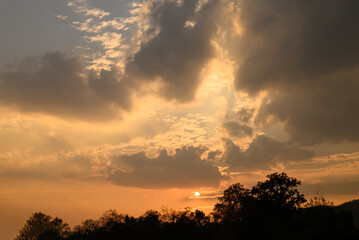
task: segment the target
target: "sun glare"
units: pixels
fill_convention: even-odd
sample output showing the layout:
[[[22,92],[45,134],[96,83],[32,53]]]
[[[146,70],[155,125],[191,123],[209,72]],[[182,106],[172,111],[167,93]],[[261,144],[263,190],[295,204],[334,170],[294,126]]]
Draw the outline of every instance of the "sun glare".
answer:
[[[194,196],[195,194],[195,197],[199,197],[200,195],[200,193],[199,192],[195,192]]]

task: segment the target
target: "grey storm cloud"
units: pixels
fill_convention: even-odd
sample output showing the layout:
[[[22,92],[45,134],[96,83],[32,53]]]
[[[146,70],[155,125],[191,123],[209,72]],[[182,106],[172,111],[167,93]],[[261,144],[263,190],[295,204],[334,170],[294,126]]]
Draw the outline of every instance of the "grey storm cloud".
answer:
[[[160,90],[160,95],[169,100],[175,100],[179,102],[187,102],[193,100],[200,82],[200,74],[202,69],[214,54],[211,44],[211,40],[217,29],[215,22],[217,14],[219,0],[211,0],[198,11],[196,10],[199,1],[188,0],[184,0],[180,6],[176,1],[155,2],[152,8],[152,12],[151,16],[153,24],[153,28],[159,28],[160,32],[152,39],[148,42],[142,45],[140,50],[134,57],[133,61],[129,62],[126,67],[126,71],[144,81],[152,81],[160,79],[162,86]],[[194,22],[195,26],[185,26],[188,21]],[[150,31],[154,31],[151,27]]]
[[[77,56],[70,56],[64,52],[54,51],[38,57],[28,57],[23,60],[3,66],[0,70],[0,104],[4,106],[11,107],[24,112],[46,113],[54,115],[75,118],[83,118],[97,120],[101,120],[114,117],[118,114],[118,108],[124,109],[128,109],[130,105],[130,96],[129,85],[125,81],[118,81],[119,77],[118,73],[114,70],[108,71],[103,70],[98,77],[92,71],[86,77],[85,69],[81,59]]]
[[[227,131],[230,136],[237,137],[241,138],[242,137],[252,136],[253,132],[252,128],[244,124],[242,124],[235,122],[227,122],[222,124],[222,127]]]
[[[222,177],[217,167],[214,166],[206,160],[201,158],[202,153],[208,149],[200,147],[187,146],[176,150],[174,155],[169,155],[167,151],[163,150],[156,158],[148,158],[143,151],[133,155],[128,155],[120,156],[117,160],[118,165],[131,169],[128,171],[123,170],[123,167],[117,169],[113,167],[108,179],[118,185],[139,187],[144,188],[189,188],[207,186],[218,186]]]
[[[223,139],[225,144],[225,148],[224,153],[222,157],[222,161],[228,165],[231,170],[266,169],[278,163],[283,163],[293,161],[299,161],[309,159],[314,156],[314,152],[306,150],[292,146],[287,143],[283,142],[279,142],[271,138],[267,137],[263,135],[257,135],[249,145],[249,146],[244,152],[240,147],[236,145],[229,139]]]
[[[241,15],[240,22],[243,27],[243,32],[240,38],[235,43],[235,48],[241,63],[236,74],[235,87],[239,90],[254,95],[264,90],[268,91],[268,98],[259,110],[256,122],[266,122],[270,117],[283,122],[285,129],[290,135],[291,141],[305,145],[326,142],[359,141],[359,93],[359,27],[359,16],[356,11],[359,7],[359,2],[355,0],[343,1],[339,0],[289,1],[243,0],[240,5],[241,9]]]

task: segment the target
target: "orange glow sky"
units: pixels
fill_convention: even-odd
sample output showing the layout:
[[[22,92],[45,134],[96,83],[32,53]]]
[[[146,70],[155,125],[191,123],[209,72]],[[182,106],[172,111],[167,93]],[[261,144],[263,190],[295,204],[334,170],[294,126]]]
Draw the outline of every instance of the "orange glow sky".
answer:
[[[53,0],[16,1],[0,0],[0,208],[0,239],[11,239],[29,216],[36,211],[59,217],[73,226],[88,218],[97,218],[108,209],[115,209],[122,213],[138,216],[150,209],[193,207],[210,212],[218,197],[231,183],[240,182],[249,188],[268,174],[283,171],[302,181],[301,191],[308,196],[318,191],[337,204],[359,197],[359,189],[359,67],[359,16],[352,11],[358,7],[358,1],[340,1],[323,7],[315,2],[293,1],[291,5],[284,1],[273,4],[264,0],[151,0],[147,1]]]

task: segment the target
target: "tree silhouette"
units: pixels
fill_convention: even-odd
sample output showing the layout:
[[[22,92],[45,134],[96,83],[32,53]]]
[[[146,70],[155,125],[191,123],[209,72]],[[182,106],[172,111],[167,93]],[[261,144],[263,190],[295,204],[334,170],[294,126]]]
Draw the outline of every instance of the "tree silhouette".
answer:
[[[140,215],[139,222],[152,226],[156,226],[160,224],[160,219],[161,215],[158,211],[152,210],[148,210],[141,217]]]
[[[19,234],[15,238],[15,240],[24,240],[55,239],[62,239],[66,238],[70,229],[67,223],[63,223],[62,219],[56,217],[53,219],[52,217],[41,212],[35,212],[26,222],[23,227],[19,230]]]
[[[252,196],[256,199],[259,204],[268,205],[274,208],[278,209],[278,208],[290,210],[297,210],[300,206],[302,204],[306,202],[304,195],[299,193],[299,191],[297,188],[302,182],[296,179],[297,178],[288,177],[286,173],[283,172],[279,174],[275,173],[266,176],[269,179],[264,182],[258,182],[257,185],[252,188],[251,192]]]
[[[298,210],[302,204],[306,202],[304,195],[300,193],[297,187],[302,183],[295,178],[289,177],[283,172],[281,173],[274,173],[266,176],[267,180],[263,182],[258,182],[257,185],[252,188],[251,193],[254,200],[251,206],[251,212],[247,216],[246,220],[248,229],[251,229],[251,233],[257,238],[261,238],[266,236],[270,238],[285,239],[289,239],[293,238],[290,228],[293,217],[297,214]]]
[[[284,212],[288,213],[297,209],[306,201],[303,194],[299,193],[297,186],[302,183],[296,179],[288,177],[286,173],[274,173],[266,177],[269,179],[264,182],[258,182],[251,190],[244,188],[244,186],[239,183],[234,184],[224,191],[224,196],[219,198],[219,203],[215,204],[213,215],[215,219],[221,222],[235,222],[248,221],[252,217],[260,216],[262,219],[264,215],[274,214],[277,215]]]
[[[215,220],[221,222],[230,223],[237,222],[243,220],[244,216],[245,216],[244,212],[250,201],[252,201],[252,197],[249,190],[239,183],[237,183],[232,185],[224,191],[223,197],[218,198],[219,202],[216,204],[214,208],[213,216]]]

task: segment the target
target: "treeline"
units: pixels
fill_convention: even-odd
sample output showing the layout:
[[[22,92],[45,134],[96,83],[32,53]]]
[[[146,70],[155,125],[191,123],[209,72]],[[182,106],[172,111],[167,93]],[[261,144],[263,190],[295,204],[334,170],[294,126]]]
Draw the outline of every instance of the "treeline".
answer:
[[[284,173],[274,173],[267,176],[267,181],[259,182],[251,190],[238,183],[231,185],[218,200],[212,212],[208,215],[199,210],[193,211],[189,208],[178,210],[165,209],[161,211],[149,210],[138,218],[117,213],[114,209],[104,213],[102,217],[97,220],[88,219],[72,229],[58,217],[54,218],[40,212],[35,213],[31,216],[20,230],[14,240],[84,240],[107,239],[295,239],[359,239],[359,231],[353,224],[353,217],[351,211],[338,209],[320,195],[308,200],[299,192],[297,187],[302,183],[296,179],[289,177]]]

